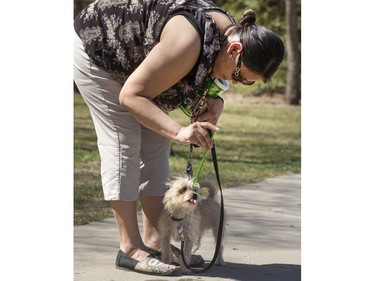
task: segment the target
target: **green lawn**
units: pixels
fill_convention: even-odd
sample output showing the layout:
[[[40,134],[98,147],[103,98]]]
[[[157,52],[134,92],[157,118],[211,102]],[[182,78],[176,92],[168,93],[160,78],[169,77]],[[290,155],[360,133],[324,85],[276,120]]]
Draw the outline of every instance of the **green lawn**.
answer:
[[[258,182],[268,177],[294,173],[300,173],[301,159],[301,108],[297,106],[289,106],[278,102],[274,104],[275,99],[257,98],[244,94],[237,94],[225,93],[223,96],[225,100],[225,109],[217,125],[220,129],[215,139],[220,175],[223,188],[228,188],[254,182]],[[106,218],[112,215],[109,207],[109,203],[103,200],[99,171],[100,167],[100,161],[96,145],[96,138],[90,116],[87,108],[79,94],[74,94],[74,105],[74,224],[81,224]],[[170,161],[170,175],[184,173],[189,155],[189,147],[173,143]],[[215,179],[215,175],[210,156],[208,156],[200,176]],[[203,153],[202,149],[194,149],[193,158],[193,167],[196,172]],[[188,124],[189,120],[179,109],[170,114],[182,123]]]

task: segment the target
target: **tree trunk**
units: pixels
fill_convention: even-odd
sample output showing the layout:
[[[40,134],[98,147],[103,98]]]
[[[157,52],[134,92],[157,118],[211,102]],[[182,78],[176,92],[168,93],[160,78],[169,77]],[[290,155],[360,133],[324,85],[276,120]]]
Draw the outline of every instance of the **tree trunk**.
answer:
[[[285,0],[285,13],[286,19],[287,41],[287,58],[288,70],[287,74],[286,97],[286,103],[293,105],[298,105],[300,102],[300,89],[299,85],[300,73],[299,57],[298,44],[297,14],[296,7],[296,0]]]

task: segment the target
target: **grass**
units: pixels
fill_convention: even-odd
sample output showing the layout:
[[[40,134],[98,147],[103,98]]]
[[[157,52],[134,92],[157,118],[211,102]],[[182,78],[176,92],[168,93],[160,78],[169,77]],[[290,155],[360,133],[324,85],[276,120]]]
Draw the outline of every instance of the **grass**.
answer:
[[[111,216],[112,214],[109,203],[103,200],[103,196],[100,177],[100,160],[96,143],[97,139],[95,134],[93,125],[88,108],[79,94],[75,94],[74,97],[74,224],[84,224],[92,221],[96,221]]]
[[[289,106],[277,101],[277,97],[271,98],[264,97],[256,98],[248,94],[242,94],[224,93],[225,109],[217,125],[220,129],[215,139],[220,175],[223,188],[228,188],[250,183],[261,181],[268,177],[294,173],[300,173],[301,159],[301,114],[299,106]],[[74,131],[74,224],[83,224],[112,216],[109,203],[103,200],[100,178],[100,161],[96,144],[96,138],[89,112],[80,95],[75,93]],[[170,174],[172,175],[185,172],[187,160],[189,156],[189,147],[173,143],[170,161]],[[210,155],[202,168],[201,176],[216,179]],[[203,149],[195,148],[192,160],[194,172],[198,167],[203,153]],[[171,113],[172,117],[187,125],[189,121],[180,110],[176,110]]]

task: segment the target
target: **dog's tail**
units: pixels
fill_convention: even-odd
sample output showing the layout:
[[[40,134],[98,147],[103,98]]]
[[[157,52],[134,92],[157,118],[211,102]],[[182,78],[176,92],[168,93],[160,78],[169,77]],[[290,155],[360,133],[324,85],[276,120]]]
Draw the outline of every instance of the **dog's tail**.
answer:
[[[211,181],[205,180],[203,180],[200,182],[199,183],[201,190],[206,189],[208,194],[208,198],[215,198],[216,194],[217,194],[217,190],[213,183]]]

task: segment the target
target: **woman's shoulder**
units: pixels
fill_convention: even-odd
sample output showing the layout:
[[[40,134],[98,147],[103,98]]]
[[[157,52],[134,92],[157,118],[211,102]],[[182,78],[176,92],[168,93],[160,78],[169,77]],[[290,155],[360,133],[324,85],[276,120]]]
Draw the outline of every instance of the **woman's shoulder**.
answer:
[[[232,16],[229,14],[221,10],[207,10],[206,13],[210,15],[215,22],[217,26],[218,29],[220,30],[221,34],[224,34],[227,29],[231,26],[235,25],[236,24]]]

